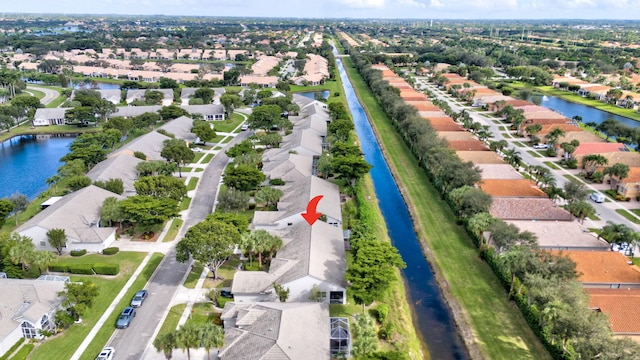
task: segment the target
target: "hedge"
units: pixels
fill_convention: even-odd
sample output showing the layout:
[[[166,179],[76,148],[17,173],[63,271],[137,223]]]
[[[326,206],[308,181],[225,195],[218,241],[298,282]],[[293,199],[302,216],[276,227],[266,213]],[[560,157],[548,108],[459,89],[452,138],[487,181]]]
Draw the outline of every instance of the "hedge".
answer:
[[[13,354],[16,350],[25,340],[25,338],[20,338],[1,358],[0,356],[0,360],[5,360],[9,359],[9,356]]]
[[[85,255],[87,253],[86,249],[81,249],[79,250],[72,250],[70,251],[70,255],[74,257],[77,257]]]
[[[119,272],[119,265],[117,264],[97,263],[93,265],[93,269],[96,274],[103,275],[117,275]]]
[[[119,248],[117,247],[110,247],[102,250],[102,254],[105,255],[113,255],[118,253],[119,252]]]
[[[76,274],[93,275],[94,273],[92,269],[93,268],[93,264],[71,264],[73,265],[69,265],[69,270],[67,271],[73,274]]]
[[[54,272],[69,272],[69,265],[63,264],[53,264],[49,266],[49,271]]]

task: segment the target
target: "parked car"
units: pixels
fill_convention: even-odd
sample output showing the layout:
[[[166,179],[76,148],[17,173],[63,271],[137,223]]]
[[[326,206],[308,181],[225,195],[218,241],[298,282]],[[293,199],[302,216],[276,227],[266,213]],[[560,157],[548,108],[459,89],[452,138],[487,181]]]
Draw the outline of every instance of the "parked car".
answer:
[[[139,290],[133,297],[131,301],[130,306],[136,308],[141,306],[149,293],[145,290]]]
[[[244,124],[241,126],[241,130],[244,131],[248,130],[249,129],[249,125],[248,124]]]
[[[123,329],[129,327],[130,324],[133,319],[136,315],[136,311],[135,309],[131,307],[126,307],[118,318],[116,323],[116,327],[119,329]]]
[[[605,196],[601,193],[597,192],[593,192],[592,194],[591,192],[590,199],[593,201],[597,203],[601,203],[605,202]]]
[[[547,149],[548,147],[548,145],[547,144],[543,144],[539,143],[532,146],[534,147],[532,148],[537,149]]]
[[[104,347],[98,356],[97,356],[95,360],[112,360],[113,358],[115,353],[115,349],[112,347],[105,347],[105,349]]]
[[[233,298],[233,295],[230,290],[224,289],[223,289],[219,291],[220,296],[228,298]]]

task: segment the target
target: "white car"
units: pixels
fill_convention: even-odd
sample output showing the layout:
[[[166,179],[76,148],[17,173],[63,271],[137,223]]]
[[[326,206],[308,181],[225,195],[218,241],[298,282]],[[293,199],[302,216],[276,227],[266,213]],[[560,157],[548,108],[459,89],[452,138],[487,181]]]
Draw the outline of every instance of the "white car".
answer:
[[[248,130],[249,129],[249,125],[248,124],[244,124],[241,126],[241,130],[244,131]]]
[[[591,192],[590,199],[593,201],[597,203],[601,203],[605,202],[605,196],[601,193],[597,192],[593,192],[592,194]]]
[[[95,360],[112,360],[114,356],[115,352],[115,349],[112,347],[104,347],[98,356]]]
[[[533,148],[536,149],[547,149],[548,147],[548,145],[546,144],[539,144],[541,143],[533,145]]]

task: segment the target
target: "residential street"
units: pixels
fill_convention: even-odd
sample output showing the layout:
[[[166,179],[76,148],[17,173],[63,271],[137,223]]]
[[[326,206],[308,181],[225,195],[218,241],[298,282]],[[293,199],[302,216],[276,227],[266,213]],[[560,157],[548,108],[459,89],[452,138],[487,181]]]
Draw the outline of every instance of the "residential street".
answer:
[[[418,89],[427,89],[433,92],[438,99],[446,101],[453,111],[459,112],[465,109],[474,120],[484,125],[488,125],[491,131],[494,135],[493,140],[506,140],[509,144],[508,148],[516,149],[525,163],[532,165],[539,165],[546,166],[544,162],[557,161],[557,158],[552,158],[544,157],[544,151],[537,151],[542,157],[534,157],[527,151],[536,151],[531,147],[522,148],[513,144],[514,140],[521,143],[526,143],[527,138],[508,138],[503,136],[498,124],[494,123],[493,119],[483,116],[483,112],[476,112],[477,108],[469,107],[464,105],[453,98],[445,92],[440,90],[435,86],[429,83],[423,78],[416,78],[416,81]],[[640,232],[640,227],[614,211],[617,209],[623,209],[636,202],[625,203],[610,201],[598,204],[587,199],[596,210],[599,221],[585,220],[585,226],[589,228],[598,228],[604,226],[608,220],[617,223],[622,223]],[[570,174],[576,176],[580,169],[572,170],[561,169],[559,170],[549,168],[556,179],[557,185],[561,189],[568,180],[564,175]],[[604,184],[586,184],[587,188],[594,191],[599,191],[608,189],[608,185]]]
[[[45,95],[40,101],[43,105],[47,105],[57,98],[60,94],[60,93],[50,88],[28,85],[27,88],[27,92],[29,89],[39,91],[44,93]]]

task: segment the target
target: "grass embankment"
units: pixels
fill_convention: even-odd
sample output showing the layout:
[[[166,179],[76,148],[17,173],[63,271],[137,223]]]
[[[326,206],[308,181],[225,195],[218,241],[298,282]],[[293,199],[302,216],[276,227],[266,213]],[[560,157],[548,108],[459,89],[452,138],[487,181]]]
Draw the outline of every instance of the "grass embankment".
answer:
[[[178,232],[184,221],[183,219],[175,218],[174,218],[163,240],[163,242],[169,242],[174,240],[178,233]]]
[[[163,259],[164,255],[159,253],[154,253],[145,267],[129,289],[117,305],[114,310],[100,329],[80,358],[80,360],[93,360],[95,357],[105,345],[115,330],[115,323],[117,318],[124,309],[125,307],[129,306],[131,300],[134,294],[145,286]]]
[[[110,277],[88,276],[75,275],[71,276],[71,281],[81,281],[92,280],[99,288],[99,294],[93,305],[82,318],[82,323],[73,325],[55,338],[49,339],[37,347],[30,356],[30,360],[69,359],[111,303],[146,255],[138,252],[121,252],[115,255],[107,256],[94,254],[76,258],[66,257],[58,260],[59,263],[89,263],[97,260],[93,257],[99,257],[99,262],[112,263],[118,262],[121,272],[116,276]]]
[[[555,96],[564,100],[580,104],[613,114],[629,118],[640,122],[640,113],[632,109],[627,109],[605,103],[598,100],[589,99],[565,90],[558,89],[551,86],[533,86],[520,82],[514,82],[510,84],[515,88],[528,88],[546,95]]]
[[[371,119],[377,134],[386,134],[379,138],[385,155],[412,214],[416,232],[425,249],[436,276],[447,285],[443,290],[447,298],[455,300],[458,310],[454,312],[467,343],[477,347],[484,358],[495,359],[550,359],[549,354],[530,329],[518,309],[508,298],[504,289],[488,265],[479,258],[478,251],[462,227],[456,224],[454,215],[427,178],[425,174],[358,73],[350,59],[345,58],[344,63],[353,84]]]
[[[21,125],[6,132],[0,133],[0,142],[4,141],[18,135],[47,134],[76,134],[88,132],[99,132],[103,129],[100,127],[93,127],[81,128],[74,125],[57,125],[33,127],[29,121]]]

